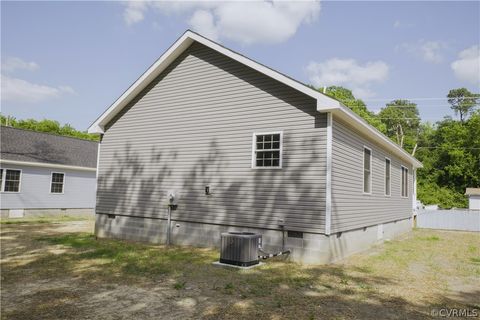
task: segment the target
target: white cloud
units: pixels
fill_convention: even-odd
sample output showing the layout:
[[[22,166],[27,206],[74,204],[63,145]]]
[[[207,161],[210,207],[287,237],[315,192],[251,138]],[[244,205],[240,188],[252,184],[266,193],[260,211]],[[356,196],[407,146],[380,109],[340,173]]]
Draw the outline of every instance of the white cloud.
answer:
[[[439,63],[443,61],[443,56],[441,52],[446,46],[444,43],[440,42],[432,41],[428,41],[423,44],[420,48],[421,53],[424,60],[428,62],[437,63]]]
[[[295,34],[299,26],[303,23],[308,23],[317,17],[320,7],[318,2],[232,2],[221,5],[214,11],[217,19],[216,24],[221,36],[237,41],[244,44],[261,43],[280,43],[285,41]],[[191,26],[195,29],[195,25]]]
[[[61,86],[55,87],[33,83],[16,77],[11,74],[18,70],[34,71],[39,68],[38,64],[34,62],[27,62],[17,57],[9,57],[2,61],[1,87],[1,101],[7,101],[29,103],[33,103],[59,97],[64,94],[75,94],[75,91],[69,86]]]
[[[146,11],[147,7],[147,3],[143,1],[129,1],[125,9],[123,14],[125,23],[128,25],[131,25],[139,22],[143,20],[144,18],[144,12]]]
[[[443,55],[443,51],[448,47],[446,43],[439,41],[430,41],[420,40],[416,43],[404,43],[398,46],[397,45],[397,50],[402,49],[406,51],[411,54],[421,57],[425,61],[431,63],[441,63],[444,59]]]
[[[217,40],[226,39],[237,41],[243,44],[264,43],[279,43],[287,40],[294,35],[300,26],[305,23],[309,23],[318,17],[320,10],[320,1],[311,0],[294,2],[280,1],[248,1],[242,2],[236,1],[214,2],[210,1],[188,2],[128,2],[124,12],[125,23],[129,25],[143,21],[146,11],[150,9],[166,15],[186,15],[188,22],[192,29]]]
[[[393,27],[397,29],[404,28],[410,28],[414,26],[414,24],[410,23],[403,22],[399,20],[396,20],[393,25]]]
[[[480,45],[475,45],[471,47],[464,50],[459,53],[458,59],[451,63],[451,67],[455,75],[459,80],[471,83],[477,86],[480,86]]]
[[[33,103],[60,97],[62,94],[74,94],[75,92],[72,87],[67,86],[51,87],[51,86],[35,84],[21,79],[3,75],[1,75],[1,100],[5,101],[9,101],[29,103]]]
[[[190,25],[194,25],[196,30],[197,31],[204,36],[213,40],[218,40],[218,30],[215,24],[214,17],[210,11],[204,10],[197,10],[190,19],[189,22]]]
[[[16,70],[22,70],[33,71],[37,69],[38,69],[38,65],[34,62],[27,62],[17,57],[7,57],[2,61],[1,66],[1,71],[4,72],[12,72]]]
[[[389,67],[384,61],[376,61],[368,62],[362,65],[353,59],[345,59],[333,58],[321,63],[315,62],[310,62],[306,69],[310,81],[317,87],[337,85],[346,87],[352,90],[355,96],[365,99],[376,95],[370,88],[373,83],[379,83],[383,82],[387,79],[389,71]]]

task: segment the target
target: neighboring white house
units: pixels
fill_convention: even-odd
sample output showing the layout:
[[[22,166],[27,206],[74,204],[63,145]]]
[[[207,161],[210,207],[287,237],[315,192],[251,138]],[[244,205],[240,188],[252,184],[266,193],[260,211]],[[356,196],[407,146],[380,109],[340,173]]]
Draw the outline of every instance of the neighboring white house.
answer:
[[[93,209],[95,205],[97,142],[14,128],[1,126],[0,130],[1,138],[0,161],[0,203],[1,217],[17,217],[65,213],[70,214],[93,214]]]
[[[480,188],[467,188],[465,194],[468,196],[469,200],[469,209],[474,210],[480,210]]]

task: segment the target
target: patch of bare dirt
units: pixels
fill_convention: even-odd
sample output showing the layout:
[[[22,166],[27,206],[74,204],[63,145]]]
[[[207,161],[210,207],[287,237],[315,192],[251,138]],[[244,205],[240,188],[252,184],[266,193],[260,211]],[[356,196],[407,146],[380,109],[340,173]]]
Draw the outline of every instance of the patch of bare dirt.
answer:
[[[124,284],[120,281],[115,283],[105,283],[96,279],[85,279],[80,276],[75,277],[70,274],[60,274],[44,279],[39,279],[33,276],[34,270],[18,277],[12,278],[2,275],[2,308],[1,315],[2,319],[157,319],[165,317],[172,319],[183,319],[196,318],[195,314],[197,305],[205,302],[207,298],[187,296],[191,290],[180,291],[173,289],[171,281],[166,280],[160,283],[153,283]],[[70,250],[59,245],[49,245],[44,242],[34,241],[38,237],[80,232],[93,232],[93,221],[76,221],[57,224],[47,224],[35,225],[29,224],[2,226],[1,235],[1,260],[2,270],[23,267],[39,258],[48,254],[62,254]],[[92,268],[92,265],[80,266],[76,269]]]
[[[386,319],[429,319],[431,308],[438,304],[443,305],[477,308],[480,298],[479,279],[471,276],[478,268],[472,263],[460,263],[457,256],[449,256],[450,246],[461,248],[459,236],[439,233],[441,240],[431,242],[430,258],[426,259],[423,252],[417,253],[417,248],[424,250],[425,240],[408,235],[402,243],[379,245],[368,252],[354,256],[342,263],[325,266],[304,266],[282,262],[268,263],[256,269],[239,271],[215,267],[206,259],[194,269],[187,266],[202,252],[196,251],[172,273],[159,273],[155,276],[128,276],[112,266],[112,261],[118,261],[111,251],[102,257],[103,248],[63,246],[54,241],[43,241],[38,238],[52,238],[64,235],[93,232],[93,221],[76,221],[52,224],[26,224],[2,226],[1,233],[1,319],[225,319]],[[468,235],[464,235],[463,248],[475,247],[478,243]],[[107,274],[101,270],[116,270],[117,274]],[[454,274],[459,265],[465,270]],[[153,266],[148,260],[148,266],[138,264],[139,268]],[[159,256],[166,253],[158,246]],[[128,256],[123,256],[122,261],[129,262]],[[141,248],[132,244],[136,252]],[[459,240],[453,245],[452,238]],[[180,251],[177,259],[183,258]],[[83,258],[75,259],[80,254]]]

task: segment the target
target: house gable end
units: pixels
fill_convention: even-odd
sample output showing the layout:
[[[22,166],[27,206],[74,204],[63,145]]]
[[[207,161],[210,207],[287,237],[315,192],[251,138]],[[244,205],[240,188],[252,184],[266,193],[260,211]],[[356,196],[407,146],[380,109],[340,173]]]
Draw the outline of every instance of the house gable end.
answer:
[[[326,115],[316,112],[316,100],[215,51],[203,45],[194,43],[109,123],[102,140],[99,169],[97,205],[97,213],[127,215],[141,217],[162,218],[167,192],[174,192],[178,198],[178,207],[174,214],[176,219],[203,223],[270,228],[277,229],[280,218],[293,230],[321,232],[325,231],[325,182]],[[252,168],[252,135],[264,132],[283,132],[283,168],[279,170],[271,169],[264,170]],[[207,196],[204,190],[208,185],[212,194]]]
[[[296,90],[285,84],[280,82],[212,49],[198,42],[194,42],[180,55],[159,75],[154,79],[138,94],[117,114],[105,125],[105,131],[109,130],[113,124],[149,94],[155,94],[155,91],[160,91],[159,82],[170,82],[169,87],[176,86],[176,90],[190,96],[182,107],[189,108],[194,104],[197,96],[199,101],[203,98],[202,94],[192,89],[192,83],[196,82],[209,83],[211,90],[215,87],[223,89],[228,88],[228,84],[232,84],[232,91],[236,90],[234,86],[239,83],[246,85],[242,88],[247,95],[252,91],[260,90],[266,95],[280,99],[289,105],[294,106],[298,105],[300,100],[303,107],[299,108],[299,111],[304,112],[315,118],[324,118],[316,111],[316,101],[315,99]],[[173,79],[170,81],[170,77],[175,77],[177,72],[176,69],[181,68],[181,73],[188,72],[189,65],[200,63],[205,70],[210,69],[204,73],[200,74],[195,73],[195,78],[189,78],[187,82],[177,82]],[[227,101],[232,93],[227,91],[216,93],[221,98]],[[260,102],[258,108],[265,107]],[[187,104],[189,100],[192,104]],[[234,105],[240,101],[235,101]]]

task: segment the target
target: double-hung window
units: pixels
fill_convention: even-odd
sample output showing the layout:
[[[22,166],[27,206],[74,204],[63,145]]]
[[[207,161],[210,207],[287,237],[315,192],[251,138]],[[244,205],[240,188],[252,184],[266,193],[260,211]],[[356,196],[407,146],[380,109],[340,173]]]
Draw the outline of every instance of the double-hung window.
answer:
[[[255,133],[253,137],[253,141],[252,168],[282,168],[282,132],[275,132],[273,133]]]
[[[402,166],[401,169],[401,196],[404,197],[408,197],[408,170],[406,167]]]
[[[372,179],[372,152],[370,148],[364,147],[363,154],[363,192],[366,193],[370,194],[372,191],[371,181]]]
[[[3,192],[20,192],[21,172],[21,170],[15,169],[0,169],[1,180],[0,184],[1,188],[0,190]]]
[[[53,193],[60,194],[64,193],[64,182],[65,174],[63,173],[52,172],[51,177],[51,183],[50,192]]]
[[[386,196],[390,196],[391,194],[391,161],[389,158],[385,158],[385,182],[384,180],[385,186],[385,194]]]

